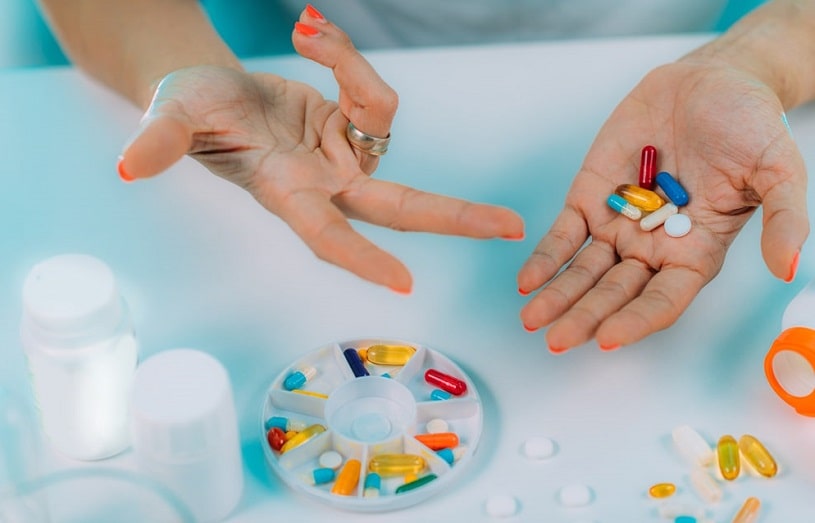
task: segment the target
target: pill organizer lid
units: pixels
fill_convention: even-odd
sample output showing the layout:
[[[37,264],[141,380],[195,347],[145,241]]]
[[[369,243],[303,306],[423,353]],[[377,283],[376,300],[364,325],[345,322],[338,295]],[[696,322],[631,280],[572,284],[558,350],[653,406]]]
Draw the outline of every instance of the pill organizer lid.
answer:
[[[192,349],[172,349],[154,355],[143,362],[137,369],[134,380],[131,404],[131,429],[134,451],[142,457],[166,463],[180,463],[198,460],[220,451],[222,447],[235,439],[237,424],[231,384],[226,370],[220,362],[206,353]]]
[[[61,337],[85,336],[114,330],[121,323],[122,305],[113,272],[103,261],[85,254],[63,254],[45,260],[32,267],[23,284],[23,307],[25,319],[35,329],[46,335],[55,335]]]

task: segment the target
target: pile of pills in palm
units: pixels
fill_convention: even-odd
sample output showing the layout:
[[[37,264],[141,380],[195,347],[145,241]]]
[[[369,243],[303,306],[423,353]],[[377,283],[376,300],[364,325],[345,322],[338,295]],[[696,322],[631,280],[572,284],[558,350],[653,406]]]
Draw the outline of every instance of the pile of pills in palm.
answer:
[[[642,230],[647,232],[663,226],[666,233],[672,237],[682,237],[691,230],[691,221],[687,215],[679,213],[679,208],[689,203],[689,195],[676,178],[666,171],[657,173],[657,149],[651,145],[647,145],[642,149],[638,185],[621,183],[607,199],[607,205],[617,212],[633,220],[638,221]],[[665,196],[665,199],[655,191],[655,187],[659,187]]]

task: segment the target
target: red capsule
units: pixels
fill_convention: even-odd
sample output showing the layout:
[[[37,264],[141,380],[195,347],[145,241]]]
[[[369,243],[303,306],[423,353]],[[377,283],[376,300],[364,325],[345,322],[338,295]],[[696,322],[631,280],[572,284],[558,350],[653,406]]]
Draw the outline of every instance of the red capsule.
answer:
[[[278,427],[272,427],[267,433],[267,440],[272,449],[279,452],[286,441],[286,434],[283,430]]]
[[[457,396],[465,393],[467,389],[466,383],[459,379],[434,369],[428,369],[425,374],[425,378],[426,382],[452,394]]]
[[[640,187],[651,190],[654,188],[656,173],[657,175],[657,151],[655,147],[651,145],[647,145],[642,149],[641,156],[641,160],[638,183]]]

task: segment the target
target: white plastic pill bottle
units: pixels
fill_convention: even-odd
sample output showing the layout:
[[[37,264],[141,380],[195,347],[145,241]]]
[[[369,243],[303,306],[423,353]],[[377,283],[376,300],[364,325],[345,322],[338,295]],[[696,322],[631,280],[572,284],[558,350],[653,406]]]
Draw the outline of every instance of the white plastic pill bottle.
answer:
[[[22,294],[23,308],[20,334],[30,373],[43,431],[48,441],[58,452],[77,460],[99,460],[118,454],[129,446],[128,417],[129,398],[138,358],[138,345],[126,303],[120,294],[113,272],[103,261],[85,254],[63,254],[45,260],[32,267],[24,282]]]
[[[199,350],[180,348],[160,352],[146,359],[138,368],[133,390],[131,428],[134,455],[139,472],[169,487],[193,513],[198,523],[212,523],[224,520],[236,507],[242,495],[244,482],[238,423],[231,384],[227,371],[217,359]]]
[[[772,344],[764,362],[765,373],[772,388],[780,397],[800,414],[815,417],[815,279],[796,295],[786,308],[782,318],[782,332]]]

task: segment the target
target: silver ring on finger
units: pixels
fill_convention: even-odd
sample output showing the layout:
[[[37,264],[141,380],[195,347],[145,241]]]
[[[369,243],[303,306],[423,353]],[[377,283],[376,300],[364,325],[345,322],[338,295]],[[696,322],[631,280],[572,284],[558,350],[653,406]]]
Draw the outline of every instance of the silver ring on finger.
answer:
[[[375,156],[382,156],[387,152],[390,141],[390,134],[383,138],[373,136],[363,132],[356,128],[353,123],[349,122],[346,131],[346,136],[348,141],[351,146],[360,151]]]

